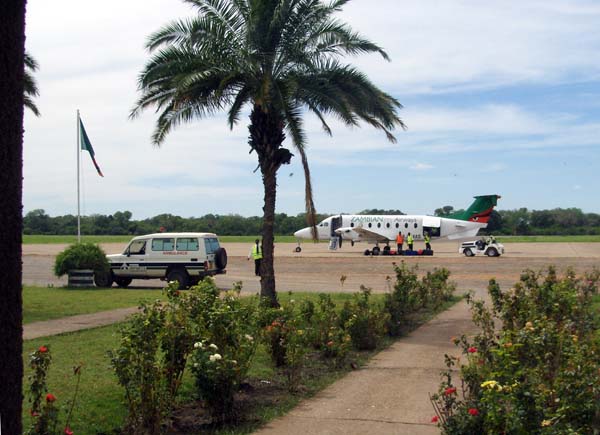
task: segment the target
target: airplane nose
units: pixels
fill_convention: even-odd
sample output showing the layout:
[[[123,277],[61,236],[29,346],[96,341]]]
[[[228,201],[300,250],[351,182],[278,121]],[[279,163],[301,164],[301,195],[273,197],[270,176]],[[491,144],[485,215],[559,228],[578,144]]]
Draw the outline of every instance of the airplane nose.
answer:
[[[312,228],[308,227],[297,231],[294,233],[294,237],[304,239],[308,239],[312,238],[311,229]]]

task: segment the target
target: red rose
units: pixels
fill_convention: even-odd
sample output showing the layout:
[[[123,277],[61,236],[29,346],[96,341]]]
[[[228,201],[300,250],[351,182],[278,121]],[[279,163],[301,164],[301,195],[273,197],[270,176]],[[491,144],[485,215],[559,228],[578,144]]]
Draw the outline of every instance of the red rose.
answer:
[[[447,395],[455,394],[457,390],[455,387],[449,387],[445,389],[444,394]]]
[[[436,415],[437,416],[433,416],[431,420],[431,423],[437,423],[439,421],[439,417]]]
[[[474,408],[470,408],[469,410],[468,408],[468,413],[472,416],[476,416],[480,413],[479,412],[478,410]]]
[[[477,348],[475,347],[469,347],[468,350],[469,353],[475,353],[477,352]]]
[[[50,403],[55,401],[56,399],[56,398],[53,394],[49,393],[46,396],[46,401]]]
[[[67,426],[64,431],[65,434],[68,435],[72,435],[75,433],[70,429],[71,428]]]
[[[41,353],[46,353],[48,350],[49,349],[45,346],[40,346],[38,350]]]

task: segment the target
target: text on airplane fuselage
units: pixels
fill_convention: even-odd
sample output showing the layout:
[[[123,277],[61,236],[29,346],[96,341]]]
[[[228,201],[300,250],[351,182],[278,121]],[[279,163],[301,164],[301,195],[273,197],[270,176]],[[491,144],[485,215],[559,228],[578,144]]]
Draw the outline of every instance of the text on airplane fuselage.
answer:
[[[386,219],[382,217],[372,216],[355,216],[351,218],[351,223],[355,223],[384,222]],[[417,218],[403,218],[399,217],[397,218],[393,218],[391,222],[413,223],[417,222]]]

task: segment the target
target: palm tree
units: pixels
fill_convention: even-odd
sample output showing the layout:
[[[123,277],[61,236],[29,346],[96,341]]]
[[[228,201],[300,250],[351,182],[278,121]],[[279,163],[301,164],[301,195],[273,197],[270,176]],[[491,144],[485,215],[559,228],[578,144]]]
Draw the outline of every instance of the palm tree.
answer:
[[[33,98],[39,96],[39,91],[33,73],[37,71],[39,67],[32,55],[26,52],[25,54],[24,89],[24,105],[32,111],[34,115],[39,117],[40,113],[36,105],[33,100]]]
[[[396,126],[405,127],[396,112],[402,107],[399,102],[373,85],[364,74],[338,60],[341,56],[375,52],[388,59],[387,55],[380,47],[357,34],[346,25],[333,17],[349,0],[333,0],[326,4],[319,0],[183,0],[198,11],[196,17],[171,23],[149,37],[146,48],[153,54],[139,77],[138,86],[142,94],[131,113],[134,118],[144,109],[154,107],[159,114],[152,141],[159,146],[170,131],[181,123],[208,116],[227,109],[229,127],[237,123],[245,107],[250,106],[250,152],[256,152],[264,186],[263,259],[261,270],[261,296],[269,298],[272,305],[277,306],[273,265],[273,241],[277,171],[283,164],[289,164],[293,154],[282,145],[287,134],[291,136],[293,146],[301,158],[305,176],[306,208],[309,224],[315,226],[315,212],[302,118],[306,110],[317,116],[326,132],[332,134],[324,116],[332,115],[351,127],[363,121],[384,132],[390,141],[396,141],[391,132]]]
[[[0,434],[21,434],[23,360],[22,355],[22,277],[21,248],[23,227],[22,208],[23,82],[24,57],[25,43],[25,0],[12,0],[3,3],[0,18],[0,98],[2,104],[0,119],[0,184],[2,191],[0,198],[0,262],[0,352]]]

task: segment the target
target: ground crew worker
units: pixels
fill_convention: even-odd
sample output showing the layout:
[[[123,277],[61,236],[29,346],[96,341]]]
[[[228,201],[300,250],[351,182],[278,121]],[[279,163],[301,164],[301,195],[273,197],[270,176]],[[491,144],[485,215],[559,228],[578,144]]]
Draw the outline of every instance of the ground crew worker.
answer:
[[[414,250],[413,249],[413,246],[414,240],[412,235],[410,234],[412,233],[408,233],[407,238],[407,244],[410,251]]]
[[[429,232],[425,232],[424,236],[424,240],[426,247],[427,250],[431,250],[430,239],[431,241]]]
[[[260,240],[256,239],[254,244],[248,256],[249,261],[251,256],[254,260],[255,264],[255,276],[260,276],[260,273],[261,261],[263,257],[262,248],[262,246],[260,246]]]
[[[397,238],[396,236],[397,250],[397,254],[400,255],[402,254],[404,238],[401,232],[399,232]]]

